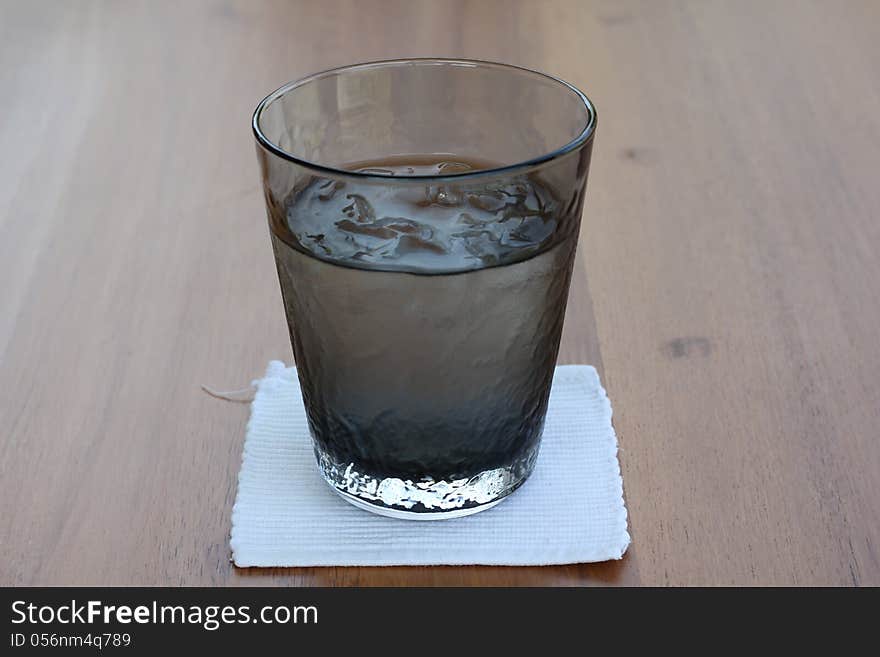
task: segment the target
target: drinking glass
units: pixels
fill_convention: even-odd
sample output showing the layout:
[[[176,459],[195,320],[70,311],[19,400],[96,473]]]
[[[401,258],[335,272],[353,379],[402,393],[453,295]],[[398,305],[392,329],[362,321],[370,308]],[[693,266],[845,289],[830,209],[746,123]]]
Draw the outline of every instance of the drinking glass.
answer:
[[[537,459],[558,348],[578,236],[596,117],[591,101],[572,85],[532,70],[488,62],[442,59],[415,59],[368,63],[326,71],[283,86],[266,97],[255,110],[253,125],[274,253],[302,396],[320,472],[335,492],[356,506],[394,517],[420,519],[459,517],[492,507],[518,488],[529,476]]]

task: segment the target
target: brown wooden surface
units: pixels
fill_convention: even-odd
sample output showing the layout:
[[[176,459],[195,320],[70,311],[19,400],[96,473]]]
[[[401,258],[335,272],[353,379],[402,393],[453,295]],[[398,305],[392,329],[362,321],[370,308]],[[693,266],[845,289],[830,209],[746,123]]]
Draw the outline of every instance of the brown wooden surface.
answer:
[[[880,38],[880,4],[873,2],[349,2],[4,2],[0,3],[0,433],[0,584],[808,584],[880,584]],[[291,357],[265,221],[249,120],[258,99],[290,78],[354,61],[413,55],[442,55],[501,60],[545,70],[582,86],[598,105],[600,118],[579,257],[560,360],[597,364],[614,405],[633,544],[622,562],[551,568],[423,568],[236,570],[229,562],[228,531],[248,407],[209,398],[198,386],[239,387],[261,372],[268,359]]]

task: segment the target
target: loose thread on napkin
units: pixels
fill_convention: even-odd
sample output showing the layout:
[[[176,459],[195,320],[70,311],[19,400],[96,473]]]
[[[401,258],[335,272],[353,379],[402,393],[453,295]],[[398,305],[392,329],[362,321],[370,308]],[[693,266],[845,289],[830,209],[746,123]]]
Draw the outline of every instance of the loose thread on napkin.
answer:
[[[249,387],[241,389],[229,391],[219,391],[203,384],[200,386],[203,391],[214,398],[237,403],[249,403],[253,401],[255,396],[256,388],[253,382]]]

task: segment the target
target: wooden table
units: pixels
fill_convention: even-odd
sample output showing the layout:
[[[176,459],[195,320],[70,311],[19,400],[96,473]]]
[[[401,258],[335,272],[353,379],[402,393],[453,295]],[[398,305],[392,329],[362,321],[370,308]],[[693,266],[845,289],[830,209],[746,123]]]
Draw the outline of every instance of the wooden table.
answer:
[[[0,584],[160,584],[334,585],[472,584],[880,584],[880,4],[873,2],[372,2],[3,2],[0,11],[0,546]],[[349,568],[238,570],[229,563],[228,532],[248,408],[206,396],[199,384],[230,388],[246,385],[272,358],[292,358],[267,233],[249,120],[258,99],[290,78],[353,61],[431,54],[507,61],[552,72],[585,89],[599,107],[599,127],[561,361],[597,364],[614,405],[633,543],[622,562],[547,568]]]

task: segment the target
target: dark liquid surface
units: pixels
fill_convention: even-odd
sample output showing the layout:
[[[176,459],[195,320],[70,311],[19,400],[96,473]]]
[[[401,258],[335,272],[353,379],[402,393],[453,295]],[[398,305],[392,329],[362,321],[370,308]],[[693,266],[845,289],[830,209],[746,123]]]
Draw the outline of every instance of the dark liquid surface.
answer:
[[[287,217],[278,227],[289,243],[322,259],[351,267],[420,273],[447,273],[476,269],[523,260],[546,248],[558,231],[559,202],[548,187],[536,178],[523,176],[479,183],[449,181],[429,184],[406,180],[411,175],[447,175],[492,168],[493,164],[449,156],[438,160],[436,156],[401,156],[393,159],[348,165],[349,170],[397,176],[400,180],[382,182],[312,179],[288,206]]]
[[[548,186],[531,177],[480,186],[464,185],[365,184],[314,179],[290,199],[283,216],[272,216],[273,242],[302,391],[319,460],[339,475],[341,488],[357,477],[364,486],[392,478],[413,482],[449,482],[500,469],[527,475],[536,456],[560,337],[575,242],[574,231],[562,229],[577,222],[561,213],[561,205]],[[359,167],[417,169],[450,167],[447,157],[441,162],[373,162]],[[475,166],[456,158],[457,166]]]

